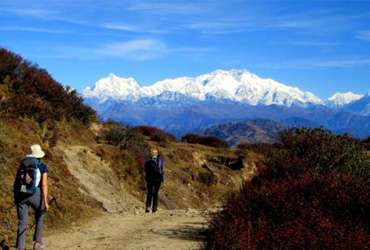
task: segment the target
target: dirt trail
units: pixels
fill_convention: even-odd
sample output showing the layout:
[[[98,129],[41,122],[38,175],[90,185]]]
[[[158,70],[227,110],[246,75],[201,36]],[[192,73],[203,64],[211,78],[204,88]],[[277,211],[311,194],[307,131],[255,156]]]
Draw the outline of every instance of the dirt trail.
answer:
[[[144,204],[128,193],[115,176],[108,163],[101,160],[90,148],[81,146],[63,146],[64,158],[69,170],[78,180],[82,187],[79,191],[93,198],[101,203],[106,212],[101,216],[97,217],[82,225],[73,225],[67,229],[58,229],[48,233],[44,240],[47,250],[74,249],[107,249],[111,250],[140,249],[161,249],[178,250],[199,249],[200,243],[205,226],[205,220],[200,211],[196,210],[160,210],[155,214],[145,214],[142,208]]]
[[[116,249],[114,250],[137,249],[143,250],[152,249],[165,249],[178,250],[199,249],[205,226],[205,219],[198,210],[163,210],[153,214],[146,214],[140,211],[135,214],[124,213],[122,214],[107,214],[97,218],[83,225],[72,227],[63,231],[55,231],[44,239],[48,250],[72,249]]]

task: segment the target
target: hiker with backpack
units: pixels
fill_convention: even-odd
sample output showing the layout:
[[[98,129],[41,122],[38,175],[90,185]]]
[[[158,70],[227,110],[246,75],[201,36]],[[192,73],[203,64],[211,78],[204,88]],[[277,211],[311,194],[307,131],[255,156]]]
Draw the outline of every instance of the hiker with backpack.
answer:
[[[145,162],[145,177],[147,188],[146,208],[145,212],[149,214],[150,210],[154,213],[157,211],[158,205],[158,197],[159,191],[161,184],[164,180],[164,160],[160,155],[157,149],[151,149],[151,158]]]
[[[28,210],[30,206],[34,210],[36,223],[35,224],[35,231],[33,239],[34,240],[33,249],[44,249],[42,238],[43,223],[45,212],[49,210],[48,197],[48,166],[41,161],[45,154],[40,145],[36,144],[31,146],[31,154],[27,155],[21,162],[17,172],[14,184],[14,197],[15,205],[17,210],[18,222],[17,241],[16,246],[18,250],[25,250],[26,236],[26,232],[28,220]]]

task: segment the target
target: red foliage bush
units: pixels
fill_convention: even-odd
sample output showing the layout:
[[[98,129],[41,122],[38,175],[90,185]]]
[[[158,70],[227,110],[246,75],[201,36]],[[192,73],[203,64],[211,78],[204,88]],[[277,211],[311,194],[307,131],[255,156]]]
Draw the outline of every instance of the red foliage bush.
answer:
[[[213,215],[211,219],[209,231],[205,245],[205,249],[364,249],[370,241],[370,190],[369,182],[362,179],[356,179],[352,176],[337,173],[323,174],[308,171],[298,178],[286,178],[278,180],[267,180],[260,177],[245,184],[241,191],[230,198],[222,211]]]
[[[37,67],[24,60],[19,56],[5,49],[0,49],[0,84],[8,84],[9,94],[10,95],[0,101],[0,113],[5,113],[8,115],[33,117],[39,122],[43,122],[47,120],[60,120],[63,118],[70,119],[70,118],[78,120],[87,125],[95,116],[95,111],[89,107],[83,104],[82,98],[78,95],[76,91],[64,87],[53,79],[46,71]]]
[[[345,136],[337,136],[320,129],[305,129],[303,130],[291,130],[282,134],[282,144],[274,149],[268,148],[265,152],[266,161],[257,165],[257,175],[250,181],[246,182],[240,192],[232,194],[225,204],[223,210],[212,215],[207,238],[204,245],[204,249],[363,249],[369,246],[370,238],[370,179],[363,169],[362,160],[364,151],[357,141]]]
[[[184,136],[183,136],[181,140],[181,141],[194,144],[200,144],[212,147],[221,148],[226,148],[229,146],[227,142],[224,140],[218,137],[212,136],[206,136],[194,134],[188,134]]]

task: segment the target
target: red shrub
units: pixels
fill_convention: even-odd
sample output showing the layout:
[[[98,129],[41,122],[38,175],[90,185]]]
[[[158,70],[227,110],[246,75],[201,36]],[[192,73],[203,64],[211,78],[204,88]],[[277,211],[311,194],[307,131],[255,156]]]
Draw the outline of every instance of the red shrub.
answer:
[[[181,141],[194,144],[200,144],[212,147],[222,148],[226,148],[229,146],[227,142],[224,140],[218,137],[212,136],[206,136],[194,134],[188,134],[182,137]]]
[[[362,249],[367,246],[370,241],[370,189],[369,182],[361,179],[356,180],[354,177],[336,173],[323,175],[313,172],[307,172],[298,178],[286,178],[278,180],[263,180],[247,182],[241,191],[230,198],[222,211],[213,215],[210,222],[210,229],[205,247],[209,249],[338,249]]]
[[[302,130],[291,130],[282,134],[282,144],[275,148],[269,148],[264,151],[266,160],[257,165],[257,175],[250,181],[246,182],[240,192],[232,194],[224,206],[223,210],[212,215],[206,242],[204,246],[207,249],[364,249],[369,246],[370,238],[370,191],[369,166],[363,164],[364,151],[357,141],[347,136],[337,136],[320,129],[304,129]]]
[[[84,105],[82,98],[78,95],[76,91],[64,87],[53,79],[46,71],[25,61],[19,56],[5,49],[0,49],[0,84],[8,84],[9,96],[0,101],[0,112],[15,116],[26,116],[35,118],[38,122],[42,122],[46,120],[61,120],[62,118],[71,119],[76,119],[87,125],[95,116],[95,111],[89,107]]]

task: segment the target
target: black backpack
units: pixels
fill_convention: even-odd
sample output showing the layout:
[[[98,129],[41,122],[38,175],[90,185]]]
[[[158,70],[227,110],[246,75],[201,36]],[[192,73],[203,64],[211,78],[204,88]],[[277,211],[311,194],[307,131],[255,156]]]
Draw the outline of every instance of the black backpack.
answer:
[[[154,167],[154,172],[157,176],[161,176],[163,171],[162,169],[161,162],[162,164],[160,157],[156,157],[158,158],[155,160],[153,159],[154,164],[155,162]]]
[[[17,192],[19,193],[28,194],[32,194],[36,193],[36,192],[41,180],[41,173],[39,167],[38,168],[39,163],[37,159],[29,157],[30,158],[25,158],[21,163],[18,169],[15,186]]]

